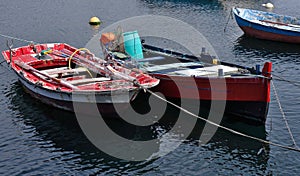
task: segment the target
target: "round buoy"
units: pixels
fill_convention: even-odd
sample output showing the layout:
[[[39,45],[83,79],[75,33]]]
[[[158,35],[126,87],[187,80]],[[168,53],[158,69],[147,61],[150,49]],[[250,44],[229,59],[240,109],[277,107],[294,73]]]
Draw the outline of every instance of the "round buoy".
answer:
[[[262,4],[262,6],[263,6],[270,9],[275,7],[274,6],[272,3],[265,3],[267,4]]]
[[[90,25],[100,25],[101,22],[99,18],[97,17],[92,17],[89,22]]]

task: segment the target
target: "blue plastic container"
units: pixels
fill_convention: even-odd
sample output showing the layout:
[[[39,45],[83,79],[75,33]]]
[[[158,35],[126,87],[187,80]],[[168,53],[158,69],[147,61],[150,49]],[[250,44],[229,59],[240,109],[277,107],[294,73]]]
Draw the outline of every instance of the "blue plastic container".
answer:
[[[124,40],[124,44],[125,52],[131,56],[131,58],[136,59],[144,59],[143,54],[141,41],[137,31],[130,31],[132,32],[127,32],[123,33]]]

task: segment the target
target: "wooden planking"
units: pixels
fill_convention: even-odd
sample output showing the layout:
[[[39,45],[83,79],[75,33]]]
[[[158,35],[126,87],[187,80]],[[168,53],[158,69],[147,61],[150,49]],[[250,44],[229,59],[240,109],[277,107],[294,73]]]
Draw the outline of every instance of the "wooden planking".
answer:
[[[45,70],[41,71],[50,75],[60,74],[69,73],[75,73],[87,71],[87,69],[82,67],[80,67],[72,69],[63,69],[66,67],[64,67],[60,68]]]
[[[182,67],[200,66],[204,66],[200,63],[194,62],[189,62],[187,63],[175,63],[160,65],[158,65],[150,67],[145,67],[144,69],[149,72],[152,72],[168,69]]]
[[[94,82],[108,81],[112,79],[105,77],[100,77],[98,78],[91,78],[81,79],[69,81],[66,81],[71,84],[80,84]]]
[[[234,67],[232,67],[221,65],[213,65],[215,66],[206,67],[195,69],[190,69],[180,70],[173,72],[173,73],[181,75],[185,75],[190,76],[192,75],[197,76],[203,76],[214,75],[218,75],[218,71],[219,69],[223,69],[223,73],[236,72],[238,72],[238,68]]]
[[[69,68],[67,67],[58,67],[60,68],[55,68],[49,69],[39,70],[42,72],[47,73],[57,71],[63,70],[67,70]]]

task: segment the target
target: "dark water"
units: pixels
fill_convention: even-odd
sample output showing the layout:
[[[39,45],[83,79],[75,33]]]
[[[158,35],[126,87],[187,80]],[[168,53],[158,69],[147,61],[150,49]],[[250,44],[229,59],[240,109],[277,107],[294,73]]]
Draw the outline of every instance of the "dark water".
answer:
[[[0,104],[0,175],[32,175],[43,174],[55,175],[62,174],[75,175],[88,174],[135,175],[139,174],[152,175],[173,175],[177,174],[192,175],[299,175],[300,157],[299,153],[260,143],[219,129],[208,143],[199,146],[196,139],[202,131],[204,123],[198,121],[189,139],[184,141],[178,148],[165,156],[152,160],[133,162],[117,159],[100,151],[90,143],[82,132],[73,114],[51,108],[38,102],[25,93],[11,70],[5,66],[0,68]],[[87,23],[91,16],[98,16],[104,21],[103,28],[119,20],[139,15],[151,14],[169,16],[186,22],[202,33],[212,45],[220,58],[225,61],[251,66],[262,64],[266,61],[272,61],[274,73],[291,80],[299,81],[300,49],[299,45],[285,44],[246,38],[233,20],[230,20],[225,34],[223,30],[226,23],[232,6],[260,9],[264,10],[261,4],[268,2],[263,0],[255,1],[223,0],[192,0],[188,1],[178,0],[131,0],[125,1],[117,0],[111,1],[105,0],[101,1],[91,0],[82,1],[76,0],[64,0],[40,1],[36,0],[20,1],[14,0],[0,3],[0,33],[42,43],[55,42],[64,42],[77,47],[83,47],[91,39],[95,32]],[[272,93],[270,108],[266,126],[254,126],[242,123],[227,122],[224,124],[242,132],[278,143],[288,145],[292,145],[273,91]],[[296,141],[300,146],[299,113],[299,86],[274,79],[275,86]],[[126,133],[133,138],[140,140],[145,139],[149,136],[155,137],[169,129],[171,124],[157,124],[148,129],[126,128],[122,121],[112,120],[109,124],[120,133]],[[300,16],[299,12],[300,4],[298,0],[283,1],[273,0],[275,7],[275,12],[296,16]],[[0,50],[6,50],[5,39],[0,37]],[[15,41],[14,46],[21,46],[27,43]],[[170,141],[177,138],[170,137]]]

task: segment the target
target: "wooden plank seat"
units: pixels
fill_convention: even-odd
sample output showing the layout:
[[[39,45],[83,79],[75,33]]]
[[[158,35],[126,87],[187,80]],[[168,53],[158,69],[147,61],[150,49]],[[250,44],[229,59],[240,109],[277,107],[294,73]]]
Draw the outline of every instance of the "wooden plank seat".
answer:
[[[50,73],[54,71],[65,70],[69,69],[67,68],[69,67],[58,67],[60,68],[56,68],[48,69],[40,70],[41,72],[46,73],[50,72]]]
[[[157,65],[149,67],[144,68],[146,69],[146,71],[152,72],[159,71],[167,69],[175,68],[184,67],[199,66],[199,67],[204,65],[200,64],[202,63],[193,62],[190,62],[186,63],[174,63],[161,65]]]
[[[67,82],[73,85],[79,84],[83,84],[95,82],[108,81],[112,79],[105,77],[99,77],[97,78],[90,78],[80,79],[68,81]]]
[[[57,68],[53,69],[43,70],[42,72],[46,73],[50,75],[58,74],[69,73],[75,73],[87,71],[87,69],[83,67],[73,68],[75,69],[69,69],[66,67],[60,67],[62,68]]]
[[[216,76],[218,75],[218,71],[219,69],[223,69],[223,74],[230,73],[238,72],[238,68],[234,67],[232,67],[221,65],[215,65],[213,66],[206,67],[195,69],[189,69],[174,71],[173,73],[178,75],[193,76],[191,75],[198,76]]]
[[[44,70],[40,71],[42,72],[49,75],[49,76],[54,77],[64,76],[72,74],[79,74],[81,72],[86,72],[87,70],[87,69],[83,67],[73,68],[75,69],[70,69],[67,67],[59,67],[61,68],[57,68]]]

